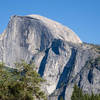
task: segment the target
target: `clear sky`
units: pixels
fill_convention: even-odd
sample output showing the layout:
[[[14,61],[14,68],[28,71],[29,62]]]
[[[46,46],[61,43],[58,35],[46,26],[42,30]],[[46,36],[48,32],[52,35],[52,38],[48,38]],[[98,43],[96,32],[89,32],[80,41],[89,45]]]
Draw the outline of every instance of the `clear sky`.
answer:
[[[100,0],[0,0],[0,33],[2,33],[6,27],[8,23],[10,16],[15,15],[21,15],[38,14],[44,16],[59,22],[67,26],[73,30],[80,38],[82,41],[90,43],[100,44]]]

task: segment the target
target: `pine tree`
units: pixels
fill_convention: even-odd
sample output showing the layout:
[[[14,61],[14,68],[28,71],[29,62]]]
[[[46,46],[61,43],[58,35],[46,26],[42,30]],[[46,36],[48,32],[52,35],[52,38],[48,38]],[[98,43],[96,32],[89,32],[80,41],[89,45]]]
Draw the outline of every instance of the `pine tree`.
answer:
[[[82,90],[83,89],[80,89],[75,83],[74,88],[74,90],[71,97],[71,100],[100,100],[100,94],[98,95],[99,94],[95,95],[92,93],[91,95],[87,94],[84,94]]]
[[[34,95],[32,96],[39,99],[41,99],[39,98],[46,99],[44,92],[41,91],[40,87],[42,82],[44,82],[44,81],[40,76],[34,69],[35,69],[34,64],[27,64],[26,62],[22,61],[22,63],[20,63],[16,64],[16,68],[17,67],[19,72],[21,73],[21,77],[20,80],[22,83],[23,85],[24,95],[23,99],[25,97],[26,93],[32,95],[30,96]]]
[[[11,70],[6,69],[3,63],[0,63],[0,100],[35,100],[36,98],[40,100],[41,99],[46,100],[46,97],[43,91],[41,91],[40,86],[41,88],[41,83],[45,81],[40,77],[40,76],[34,69],[34,68],[33,64],[27,64],[27,63],[23,61],[20,63],[16,63],[16,68],[18,69],[9,69]]]
[[[71,99],[72,100],[82,100],[83,96],[82,90],[75,84],[73,93]]]

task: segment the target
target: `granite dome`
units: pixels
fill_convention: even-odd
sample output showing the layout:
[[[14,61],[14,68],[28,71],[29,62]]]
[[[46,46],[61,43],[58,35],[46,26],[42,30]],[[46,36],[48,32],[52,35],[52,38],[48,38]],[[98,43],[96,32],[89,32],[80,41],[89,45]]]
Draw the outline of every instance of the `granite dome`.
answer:
[[[4,32],[0,35],[0,62],[4,62],[8,67],[15,67],[13,63],[20,62],[22,59],[29,63],[34,62],[37,67],[36,69],[40,76],[44,78],[47,81],[43,84],[42,89],[47,93],[48,97],[48,100],[58,100],[61,96],[66,100],[71,100],[71,96],[73,91],[73,87],[75,83],[76,84],[85,92],[91,94],[92,92],[95,94],[100,93],[100,76],[99,78],[100,72],[100,62],[96,63],[97,59],[100,59],[100,48],[99,46],[87,44],[82,42],[79,38],[72,30],[67,27],[64,26],[59,23],[46,18],[38,15],[18,16],[17,17],[16,15],[11,17],[7,27]]]

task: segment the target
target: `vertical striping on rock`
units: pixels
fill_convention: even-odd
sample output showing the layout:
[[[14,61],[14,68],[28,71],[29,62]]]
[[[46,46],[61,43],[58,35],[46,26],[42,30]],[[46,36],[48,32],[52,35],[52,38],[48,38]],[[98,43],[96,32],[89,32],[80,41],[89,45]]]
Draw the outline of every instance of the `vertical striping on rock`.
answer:
[[[85,92],[91,94],[92,92],[96,94],[100,93],[100,46],[89,44],[83,43],[79,38],[72,30],[65,26],[55,21],[49,19],[45,17],[37,15],[18,16],[14,15],[16,16],[12,16],[5,31],[0,35],[0,61],[5,63],[7,67],[15,67],[13,63],[19,62],[23,59],[24,60],[29,63],[30,63],[34,62],[37,67],[36,68],[37,72],[39,73],[41,77],[43,77],[46,81],[42,86],[41,88],[46,92],[48,96],[48,100],[60,100],[58,99],[62,98],[65,100],[71,100],[71,96],[73,91],[73,87],[75,83],[76,84]],[[92,58],[92,63],[91,61]]]

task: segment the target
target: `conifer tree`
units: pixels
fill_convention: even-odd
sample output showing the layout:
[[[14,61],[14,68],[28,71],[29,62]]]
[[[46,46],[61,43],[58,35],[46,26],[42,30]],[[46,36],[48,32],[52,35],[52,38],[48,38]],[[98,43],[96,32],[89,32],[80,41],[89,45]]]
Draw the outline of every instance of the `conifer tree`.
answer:
[[[74,88],[74,90],[71,97],[71,100],[100,100],[100,93],[99,95],[97,94],[94,95],[93,92],[91,95],[87,94],[84,94],[82,90],[83,89],[80,89],[75,83]]]
[[[23,61],[20,63],[16,63],[16,68],[18,69],[12,69],[8,70],[3,63],[0,63],[0,100],[36,100],[34,99],[38,100],[43,99],[41,100],[46,100],[46,97],[44,92],[42,90],[41,92],[40,86],[41,88],[41,83],[45,81],[40,77],[40,76],[34,69],[34,65],[32,64],[27,64],[27,63]]]

